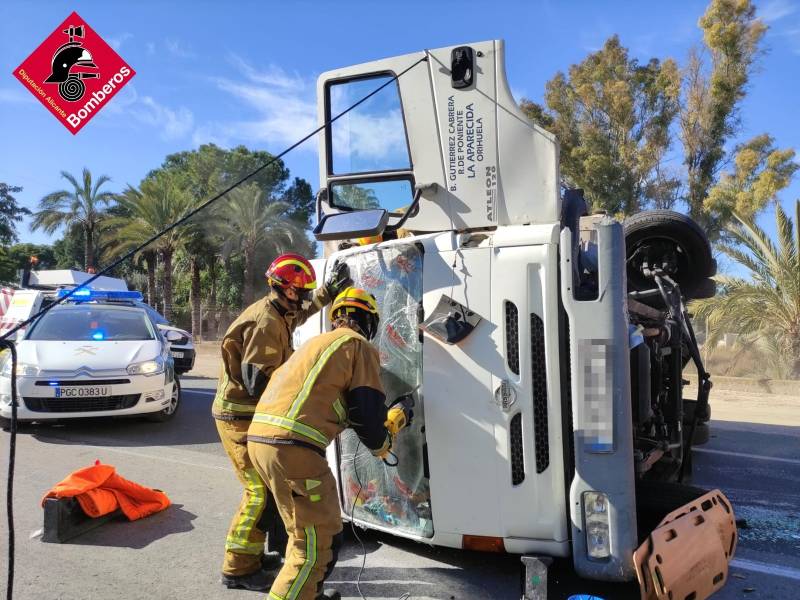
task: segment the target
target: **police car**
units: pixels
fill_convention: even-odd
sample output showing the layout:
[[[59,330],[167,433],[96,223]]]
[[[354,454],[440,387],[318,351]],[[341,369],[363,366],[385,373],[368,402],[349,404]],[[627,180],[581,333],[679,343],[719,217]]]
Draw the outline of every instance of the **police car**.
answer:
[[[153,421],[166,421],[173,417],[180,405],[180,385],[176,378],[167,335],[161,333],[143,308],[135,305],[142,300],[140,292],[122,291],[95,291],[83,288],[77,290],[69,302],[55,307],[28,327],[23,338],[16,343],[18,357],[17,376],[18,421],[33,421],[93,417],[142,415]],[[11,416],[11,359],[7,352],[0,360],[0,418],[5,426]]]

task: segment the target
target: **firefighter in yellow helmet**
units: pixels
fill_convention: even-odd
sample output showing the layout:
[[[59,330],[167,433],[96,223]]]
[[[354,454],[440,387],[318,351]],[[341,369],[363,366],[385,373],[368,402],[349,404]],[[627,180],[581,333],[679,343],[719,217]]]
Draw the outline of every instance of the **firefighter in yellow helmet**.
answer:
[[[325,285],[316,290],[316,277],[313,267],[307,259],[297,254],[284,254],[275,259],[265,273],[270,290],[267,296],[249,306],[229,327],[222,341],[222,370],[212,412],[224,448],[235,468],[236,474],[244,487],[244,493],[227,535],[221,581],[227,588],[241,588],[258,591],[268,589],[281,562],[279,553],[264,554],[267,524],[263,519],[277,518],[274,510],[265,512],[268,496],[263,482],[254,468],[247,454],[246,435],[257,403],[274,371],[288,359],[292,352],[292,333],[297,326],[328,303],[349,283],[349,274],[344,263],[335,265]]]
[[[387,457],[394,435],[411,420],[410,410],[404,407],[387,409],[380,377],[378,350],[369,343],[378,331],[379,316],[375,298],[364,290],[350,287],[338,295],[331,308],[333,330],[313,338],[300,347],[284,365],[276,371],[257,406],[248,434],[248,451],[252,462],[273,495],[289,536],[286,560],[269,593],[270,600],[316,600],[341,598],[337,591],[322,592],[323,581],[333,569],[341,543],[342,521],[335,480],[325,458],[325,449],[344,428],[352,427],[363,443],[377,457]]]

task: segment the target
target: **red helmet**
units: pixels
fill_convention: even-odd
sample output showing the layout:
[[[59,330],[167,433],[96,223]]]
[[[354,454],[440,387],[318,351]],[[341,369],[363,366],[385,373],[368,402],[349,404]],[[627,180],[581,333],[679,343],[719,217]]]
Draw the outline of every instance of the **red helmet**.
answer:
[[[292,287],[302,290],[312,290],[316,288],[316,278],[314,269],[310,262],[301,255],[289,253],[281,255],[272,262],[265,274],[269,284],[279,288],[286,289]]]

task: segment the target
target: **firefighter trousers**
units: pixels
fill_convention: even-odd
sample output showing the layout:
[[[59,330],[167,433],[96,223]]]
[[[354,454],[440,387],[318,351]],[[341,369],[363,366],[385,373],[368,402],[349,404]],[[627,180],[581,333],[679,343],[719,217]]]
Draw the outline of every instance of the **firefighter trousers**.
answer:
[[[250,423],[250,419],[232,420],[215,419],[216,425],[222,444],[234,467],[237,476],[244,488],[241,502],[233,518],[226,538],[225,555],[222,571],[225,575],[238,576],[254,573],[261,568],[261,557],[264,553],[267,525],[264,520],[269,518],[278,519],[274,510],[267,510],[268,504],[274,502],[263,481],[250,460],[247,450],[247,433]]]
[[[274,497],[289,536],[285,562],[274,582],[269,594],[270,600],[314,600],[321,591],[324,579],[329,576],[335,564],[342,538],[342,522],[335,480],[324,457],[307,448],[290,445],[272,445],[254,442],[249,442],[248,449],[252,462]]]

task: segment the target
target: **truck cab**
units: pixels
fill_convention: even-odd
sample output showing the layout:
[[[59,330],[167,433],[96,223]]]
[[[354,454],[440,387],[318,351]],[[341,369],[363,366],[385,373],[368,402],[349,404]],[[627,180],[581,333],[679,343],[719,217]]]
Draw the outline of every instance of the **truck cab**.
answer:
[[[375,294],[381,311],[381,330],[374,342],[379,349],[387,400],[408,393],[415,395],[414,422],[397,436],[391,466],[358,451],[357,436],[346,430],[329,450],[329,461],[339,483],[344,518],[361,525],[433,545],[544,556],[572,557],[578,575],[598,580],[630,580],[637,574],[634,553],[648,532],[638,532],[636,488],[638,480],[674,481],[683,477],[691,447],[683,435],[682,370],[693,338],[679,285],[695,276],[697,261],[674,269],[640,235],[636,265],[645,280],[632,298],[627,279],[626,226],[609,216],[588,216],[580,190],[561,190],[557,139],[528,119],[513,99],[506,77],[503,41],[489,41],[414,53],[323,73],[318,80],[319,121],[327,124],[320,139],[320,183],[315,234],[325,249],[320,271],[345,260],[355,284]],[[329,327],[325,314],[299,329],[297,343]],[[696,425],[707,405],[707,391],[697,402]],[[672,252],[685,259],[686,249],[673,239]],[[630,311],[631,301],[650,318]]]

